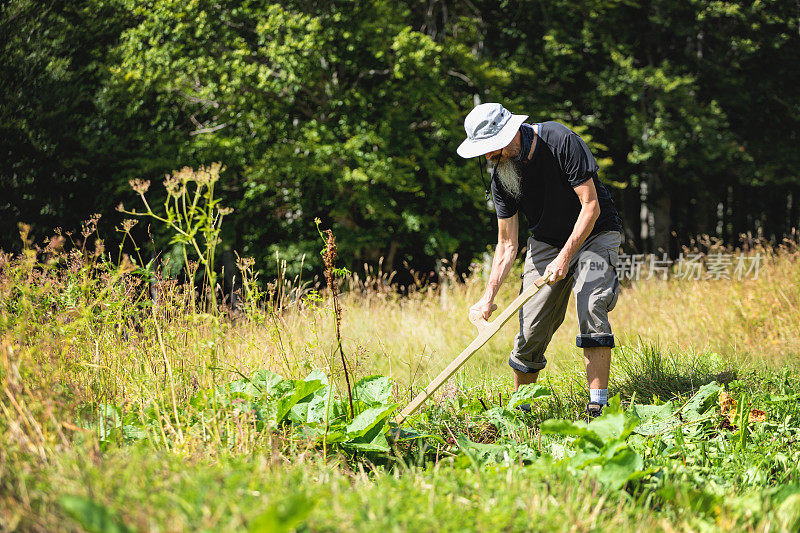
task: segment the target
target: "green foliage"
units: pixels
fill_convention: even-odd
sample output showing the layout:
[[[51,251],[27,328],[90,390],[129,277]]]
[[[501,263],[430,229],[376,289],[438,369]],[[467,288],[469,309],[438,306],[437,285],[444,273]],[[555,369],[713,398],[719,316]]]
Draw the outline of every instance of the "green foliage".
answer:
[[[611,398],[602,415],[588,424],[584,421],[574,422],[563,420],[546,420],[541,426],[541,433],[575,438],[568,443],[562,461],[570,471],[585,471],[595,475],[602,484],[617,489],[631,481],[640,479],[651,472],[644,469],[644,462],[642,456],[629,446],[628,439],[640,421],[635,414],[621,408],[619,397]]]
[[[87,531],[91,533],[129,533],[131,530],[119,522],[115,515],[104,506],[88,498],[78,496],[64,495],[59,500],[59,504],[66,512],[70,516],[82,526]]]
[[[242,252],[255,258],[260,269],[268,268],[267,257],[275,253],[254,243],[290,242],[304,251],[313,250],[313,230],[305,221],[317,217],[336,228],[343,257],[354,257],[353,264],[376,259],[401,245],[401,252],[416,260],[448,256],[469,240],[465,222],[475,207],[474,187],[463,187],[448,146],[460,133],[459,109],[466,93],[452,90],[448,68],[474,70],[480,64],[464,50],[449,50],[407,24],[403,6],[378,1],[346,8],[334,5],[311,9],[299,2],[276,5],[168,1],[126,4],[139,23],[122,35],[110,81],[115,93],[151,94],[161,107],[180,111],[176,119],[192,130],[182,150],[198,160],[223,160],[237,183],[231,202],[237,209],[236,231]]]
[[[386,377],[376,375],[363,378],[354,385],[353,394],[356,399],[369,405],[378,404],[385,404],[391,399],[392,393],[392,384],[390,379]]]
[[[275,275],[274,253],[287,259],[290,276],[316,267],[313,217],[334,228],[349,269],[384,258],[384,268],[431,271],[438,259],[459,253],[464,268],[493,239],[492,219],[472,163],[459,160],[453,151],[463,137],[462,118],[475,101],[501,101],[535,121],[555,119],[570,125],[589,141],[602,167],[602,178],[612,185],[637,249],[646,250],[651,243],[639,241],[640,185],[648,186],[644,200],[654,211],[660,241],[674,229],[682,245],[699,232],[714,232],[721,222],[720,236],[733,240],[757,225],[776,237],[798,223],[787,195],[797,196],[797,69],[789,69],[800,49],[796,12],[785,2],[591,2],[442,4],[377,0],[359,3],[257,3],[159,0],[55,2],[43,9],[33,0],[15,0],[2,6],[2,146],[10,161],[2,172],[0,247],[18,250],[16,222],[32,223],[38,239],[55,227],[73,228],[92,212],[104,213],[103,236],[113,240],[112,206],[129,198],[128,178],[156,179],[174,168],[224,160],[229,172],[216,194],[236,210],[221,237],[221,251],[253,257],[260,275]],[[721,201],[732,214],[719,218],[704,207]],[[158,250],[172,237],[155,232]],[[143,225],[136,229],[137,241],[149,237]]]
[[[633,405],[633,412],[641,419],[641,423],[635,428],[636,433],[649,436],[663,436],[674,430],[682,437],[685,431],[684,426],[688,426],[690,431],[695,434],[703,427],[699,423],[705,422],[704,427],[713,426],[715,421],[711,418],[717,414],[713,407],[721,387],[713,381],[701,387],[683,406],[675,409],[671,401],[658,405]]]
[[[301,438],[309,438],[321,446],[336,445],[347,451],[388,452],[389,417],[398,407],[391,400],[391,381],[386,377],[374,376],[360,380],[354,387],[357,410],[356,417],[348,421],[346,401],[335,398],[325,374],[315,370],[304,379],[296,380],[286,379],[267,370],[258,370],[248,379],[240,379],[214,389],[197,392],[175,416],[188,424],[188,432],[202,431],[205,424],[233,412],[251,417],[254,430],[260,433],[270,432],[281,427],[288,427]],[[120,409],[112,405],[102,405],[83,408],[79,423],[84,427],[95,431],[102,444],[120,441],[131,442],[145,439],[171,447],[177,444],[173,439],[165,439],[161,418],[169,409],[168,405],[138,413],[122,414]],[[220,438],[233,447],[236,443],[237,435],[226,428]]]
[[[549,389],[539,384],[526,384],[521,386],[514,392],[509,400],[508,408],[512,409],[517,408],[520,404],[527,403],[542,398],[550,396],[551,393]]]
[[[248,529],[249,533],[287,533],[293,530],[305,521],[314,508],[316,502],[301,494],[295,494],[280,502],[271,506],[251,522]]]

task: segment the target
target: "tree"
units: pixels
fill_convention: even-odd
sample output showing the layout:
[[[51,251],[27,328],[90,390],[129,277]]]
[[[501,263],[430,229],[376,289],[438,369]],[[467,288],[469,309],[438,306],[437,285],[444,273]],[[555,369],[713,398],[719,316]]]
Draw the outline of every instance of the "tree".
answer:
[[[180,109],[173,126],[184,131],[183,159],[224,161],[229,170],[225,175],[237,213],[231,243],[266,267],[277,249],[297,266],[304,252],[308,262],[316,248],[313,218],[335,226],[342,255],[356,265],[386,256],[389,270],[408,260],[417,267],[431,268],[435,259],[459,252],[469,257],[486,245],[494,228],[474,222],[482,202],[478,179],[464,171],[452,152],[462,136],[461,118],[472,99],[468,85],[480,84],[494,72],[472,56],[466,46],[455,43],[441,44],[408,26],[409,12],[392,2],[330,3],[323,6],[301,2],[278,4],[160,0],[126,4],[140,23],[125,32],[116,53],[112,93],[153,94],[159,109]],[[128,97],[129,105],[137,105],[137,99]]]

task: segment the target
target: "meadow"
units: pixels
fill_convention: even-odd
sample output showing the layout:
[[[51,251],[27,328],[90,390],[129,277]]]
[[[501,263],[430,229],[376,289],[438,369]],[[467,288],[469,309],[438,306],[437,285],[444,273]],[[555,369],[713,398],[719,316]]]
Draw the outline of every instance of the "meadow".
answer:
[[[0,439],[0,529],[12,531],[439,531],[708,530],[793,531],[800,527],[800,340],[800,254],[794,241],[746,250],[765,257],[756,279],[705,280],[651,279],[624,282],[612,320],[617,340],[612,363],[611,405],[590,426],[579,421],[587,398],[582,354],[575,346],[574,300],[547,353],[549,363],[538,384],[514,392],[506,357],[515,331],[513,319],[417,413],[398,427],[392,417],[476,335],[465,312],[482,292],[486,270],[476,263],[463,278],[445,263],[436,283],[418,283],[399,292],[389,276],[369,268],[357,273],[333,272],[338,289],[340,341],[331,290],[297,278],[257,281],[252,261],[240,260],[241,298],[235,311],[221,301],[216,308],[197,286],[164,277],[162,269],[122,256],[115,262],[93,239],[91,222],[69,248],[57,237],[38,248],[28,241],[24,254],[0,257]],[[514,277],[503,288],[499,306],[511,301],[519,288]],[[534,404],[530,415],[513,408],[522,401]],[[721,249],[718,243],[707,242],[705,252]]]

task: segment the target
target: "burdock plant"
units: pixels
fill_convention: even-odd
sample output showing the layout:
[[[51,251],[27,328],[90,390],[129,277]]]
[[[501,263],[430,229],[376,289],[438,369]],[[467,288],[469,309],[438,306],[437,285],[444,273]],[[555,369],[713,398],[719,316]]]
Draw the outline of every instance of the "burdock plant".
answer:
[[[130,181],[131,187],[137,192],[145,207],[146,212],[127,211],[121,203],[117,208],[119,212],[135,216],[147,216],[165,224],[173,233],[170,245],[180,245],[185,266],[189,264],[187,248],[196,255],[204,270],[208,296],[208,302],[212,311],[216,311],[216,287],[217,275],[214,269],[216,247],[220,241],[219,237],[224,216],[229,214],[234,210],[220,205],[220,200],[214,197],[214,187],[224,169],[221,163],[213,163],[207,166],[201,166],[196,170],[186,167],[165,177],[164,184],[167,194],[163,207],[164,214],[156,214],[149,204],[145,195],[151,185],[149,180],[134,179]]]

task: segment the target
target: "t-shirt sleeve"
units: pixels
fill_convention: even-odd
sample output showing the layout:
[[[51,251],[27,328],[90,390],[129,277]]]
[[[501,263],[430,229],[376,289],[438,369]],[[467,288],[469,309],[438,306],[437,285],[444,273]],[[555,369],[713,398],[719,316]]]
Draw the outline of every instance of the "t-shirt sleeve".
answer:
[[[492,179],[490,186],[493,200],[498,219],[505,219],[514,216],[518,211],[518,203],[512,196],[508,195],[498,183],[496,179]]]
[[[599,167],[585,142],[576,134],[572,133],[564,137],[563,141],[558,151],[558,160],[561,167],[567,178],[568,183],[574,188],[580,185],[597,174]]]

